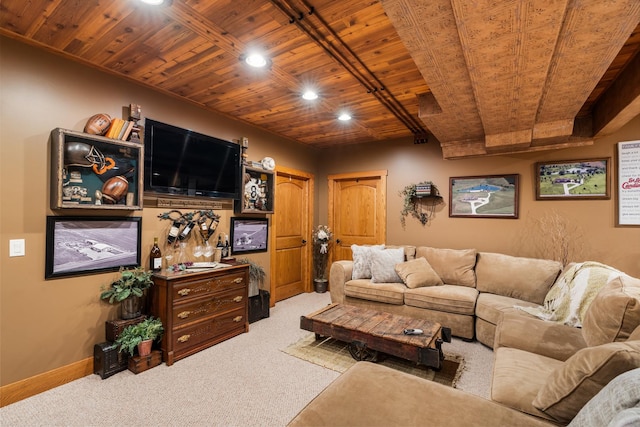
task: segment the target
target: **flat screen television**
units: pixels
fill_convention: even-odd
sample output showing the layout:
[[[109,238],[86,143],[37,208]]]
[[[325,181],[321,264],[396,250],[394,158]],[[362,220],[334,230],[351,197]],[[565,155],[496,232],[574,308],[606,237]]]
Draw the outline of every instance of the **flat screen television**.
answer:
[[[241,149],[239,144],[156,121],[151,119],[145,120],[144,152],[144,191],[149,192],[184,196],[232,199],[239,199],[241,194]]]
[[[268,245],[268,218],[251,218],[231,217],[231,224],[230,232],[231,242],[231,254],[237,255],[245,253],[266,252]]]

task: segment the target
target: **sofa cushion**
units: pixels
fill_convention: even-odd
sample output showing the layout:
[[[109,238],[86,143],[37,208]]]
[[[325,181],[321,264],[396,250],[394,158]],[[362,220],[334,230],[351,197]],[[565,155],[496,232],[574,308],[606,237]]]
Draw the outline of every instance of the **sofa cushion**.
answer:
[[[625,341],[633,331],[640,323],[640,279],[633,278],[627,275],[623,275],[615,278],[607,283],[596,296],[591,303],[584,317],[582,328],[582,332],[585,340],[589,346],[593,346],[616,341]]]
[[[372,250],[370,254],[371,260],[371,283],[402,283],[402,279],[397,275],[395,268],[396,265],[404,262],[404,248],[396,248],[398,249]]]
[[[617,342],[581,349],[556,369],[534,399],[533,405],[561,423],[567,423],[571,421],[585,404],[599,392],[603,387],[620,374],[640,367],[640,341],[629,341],[627,342]]]
[[[548,291],[558,276],[562,268],[562,264],[557,261],[542,259],[519,257],[495,253],[479,252],[475,270],[477,281],[477,289],[482,292],[488,292],[538,304],[542,304]]]
[[[476,304],[476,309],[475,313],[477,317],[497,325],[503,314],[503,313],[520,312],[513,306],[518,305],[536,307],[536,304],[526,302],[510,297],[488,293],[480,292]],[[523,313],[522,314],[528,317],[532,318],[534,317]]]
[[[443,283],[438,275],[424,258],[420,257],[400,264],[397,264],[395,268],[397,273],[408,288],[415,288],[427,286],[433,286],[442,285]]]
[[[365,246],[355,245],[351,245],[353,264],[352,274],[351,279],[371,279],[371,263],[370,252],[375,249],[383,249],[384,245]]]
[[[424,257],[438,274],[445,284],[465,286],[472,287],[476,287],[476,278],[474,269],[476,262],[477,251],[474,249],[468,249],[460,250],[436,248],[423,246],[416,248],[416,258]]]
[[[640,368],[638,368],[619,375],[612,380],[593,398],[583,407],[569,425],[571,427],[599,427],[607,425],[622,412],[632,408],[640,409]],[[630,426],[635,424],[628,423],[626,424],[617,424],[620,426]],[[635,418],[636,425],[640,425],[640,418]]]
[[[397,305],[403,305],[404,301],[404,293],[407,288],[403,283],[373,283],[368,279],[359,279],[346,282],[344,287],[346,296],[356,298],[372,301],[380,302]]]
[[[424,287],[405,290],[404,300],[406,305],[415,307],[466,315],[474,315],[475,303],[479,292],[474,288],[464,286],[448,285],[438,286]]]
[[[492,400],[525,413],[548,419],[553,419],[535,407],[532,403],[540,389],[544,386],[548,379],[557,368],[562,366],[563,362],[533,353],[513,348],[501,347],[494,352],[494,363],[491,381],[490,396]]]

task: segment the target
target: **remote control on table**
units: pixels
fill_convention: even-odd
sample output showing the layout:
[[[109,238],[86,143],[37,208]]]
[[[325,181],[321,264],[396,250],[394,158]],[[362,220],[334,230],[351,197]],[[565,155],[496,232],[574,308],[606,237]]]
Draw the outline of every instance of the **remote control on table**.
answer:
[[[419,329],[409,328],[411,329],[404,329],[403,332],[406,335],[419,335],[423,333],[423,330]]]

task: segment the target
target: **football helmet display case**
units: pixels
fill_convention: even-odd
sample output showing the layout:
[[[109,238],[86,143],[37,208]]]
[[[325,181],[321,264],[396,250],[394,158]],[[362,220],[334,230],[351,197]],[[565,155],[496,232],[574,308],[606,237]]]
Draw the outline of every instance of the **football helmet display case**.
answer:
[[[118,140],[71,130],[56,128],[51,132],[51,209],[71,208],[76,209],[100,209],[137,210],[142,209],[143,181],[143,145],[138,143]]]
[[[241,199],[234,202],[236,214],[269,214],[274,212],[274,171],[244,165],[242,168],[242,192]]]

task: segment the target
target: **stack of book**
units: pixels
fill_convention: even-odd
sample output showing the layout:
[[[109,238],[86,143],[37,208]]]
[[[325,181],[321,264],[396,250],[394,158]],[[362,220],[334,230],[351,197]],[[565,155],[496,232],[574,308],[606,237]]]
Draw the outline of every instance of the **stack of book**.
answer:
[[[109,138],[122,140],[126,141],[129,137],[134,126],[136,122],[115,118],[111,120],[111,124],[105,135],[105,136]]]

